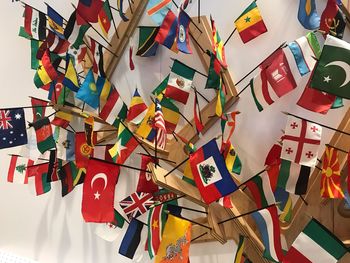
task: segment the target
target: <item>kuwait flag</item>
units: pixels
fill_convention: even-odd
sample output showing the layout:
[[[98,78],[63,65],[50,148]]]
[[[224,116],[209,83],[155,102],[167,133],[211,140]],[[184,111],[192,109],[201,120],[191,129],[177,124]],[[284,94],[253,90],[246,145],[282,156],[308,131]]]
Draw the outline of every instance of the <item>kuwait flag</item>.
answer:
[[[28,173],[25,169],[29,166],[32,166],[34,163],[34,161],[17,155],[13,155],[12,154],[9,168],[8,173],[7,181],[12,183],[27,184],[28,184]]]
[[[312,219],[306,226],[293,243],[282,263],[292,263],[296,262],[301,263],[335,263],[347,253],[347,249],[344,244],[325,227],[315,219]]]

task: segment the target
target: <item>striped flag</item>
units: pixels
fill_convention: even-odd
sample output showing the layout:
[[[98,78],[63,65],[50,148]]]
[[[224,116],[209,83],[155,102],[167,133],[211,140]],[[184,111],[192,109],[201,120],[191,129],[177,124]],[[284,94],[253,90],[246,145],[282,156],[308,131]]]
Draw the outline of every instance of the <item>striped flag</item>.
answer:
[[[69,41],[69,42],[75,49],[79,49],[80,45],[84,44],[84,36],[90,26],[89,24],[85,24],[80,26],[78,25],[77,21],[80,16],[77,13],[77,11],[74,11],[71,15],[68,21],[65,29],[64,32],[65,39]]]
[[[242,263],[244,258],[243,254],[245,246],[245,237],[241,235],[239,235],[239,241],[235,257],[234,262],[235,263]]]
[[[157,139],[157,147],[164,150],[166,146],[167,132],[166,130],[164,118],[161,105],[160,104],[158,99],[157,98],[155,99],[156,109],[155,114],[154,125],[157,130],[156,141]]]
[[[106,74],[104,68],[103,48],[103,46],[90,37],[90,50],[93,55],[93,72],[96,74],[98,74],[104,78],[106,78]]]
[[[58,12],[48,5],[47,4],[47,9],[48,23],[50,27],[59,37],[63,39],[64,37],[64,28],[63,30],[64,19]]]
[[[147,9],[147,13],[158,26],[160,26],[172,5],[172,1],[170,0],[150,0],[146,8]]]
[[[211,20],[212,32],[213,39],[212,44],[213,52],[220,63],[222,67],[227,68],[227,65],[225,55],[225,50],[224,43],[220,37],[220,36],[217,29],[216,28],[214,20],[210,17]]]
[[[38,40],[45,40],[46,38],[46,18],[45,14],[39,11],[38,11],[31,7],[27,5],[25,5],[24,18],[25,18],[24,23],[24,28],[26,33],[32,38]]]
[[[141,123],[147,112],[147,106],[144,102],[137,89],[138,88],[136,88],[130,104],[128,113],[127,118],[128,121],[133,123],[137,125]]]
[[[10,165],[8,170],[8,174],[7,181],[12,183],[27,184],[28,184],[28,173],[25,168],[34,164],[33,160],[16,155],[12,155],[11,158]]]
[[[166,208],[166,205],[159,205],[152,208],[151,208],[149,213],[148,220],[148,233],[147,246],[149,255],[151,259],[157,254],[159,246],[161,241],[165,223],[166,221],[166,216],[165,212]]]
[[[159,27],[141,26],[139,28],[139,41],[138,50],[136,54],[137,56],[146,57],[152,56],[156,55],[157,50],[159,45],[159,43],[155,41],[155,39],[158,33],[159,29]]]
[[[34,83],[37,88],[41,88],[41,87],[50,83],[58,77],[57,73],[54,67],[51,62],[49,50],[46,50],[43,55],[41,60],[39,61],[39,65],[37,69],[36,73],[34,77]]]

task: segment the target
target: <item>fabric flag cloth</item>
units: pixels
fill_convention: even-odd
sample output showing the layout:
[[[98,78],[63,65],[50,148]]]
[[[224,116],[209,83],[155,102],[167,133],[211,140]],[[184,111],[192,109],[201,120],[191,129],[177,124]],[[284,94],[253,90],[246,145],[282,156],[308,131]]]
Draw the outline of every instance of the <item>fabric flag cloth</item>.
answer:
[[[326,40],[319,60],[314,73],[311,83],[311,87],[340,97],[350,99],[350,83],[348,74],[350,69],[350,44],[342,40],[336,38],[332,36],[328,35]]]
[[[245,242],[245,237],[241,235],[239,235],[239,242],[237,248],[237,250],[235,256],[234,263],[241,263],[245,261],[241,261],[244,259],[243,253],[244,253],[245,244],[246,240]]]
[[[46,116],[45,118],[39,120],[33,123],[32,124],[35,130],[38,149],[41,153],[47,152],[46,151],[56,147],[56,144],[54,140],[53,135],[52,128],[49,120]]]
[[[129,220],[133,219],[131,218],[136,218],[141,215],[145,213],[149,210],[150,206],[154,204],[153,200],[153,195],[150,193],[145,193],[135,192],[121,201],[119,203],[124,212]]]
[[[261,173],[263,174],[258,174],[254,176],[248,181],[245,184],[246,186],[250,191],[257,206],[257,208],[262,208],[275,203],[276,202],[274,196],[273,191],[272,191],[269,177],[266,171],[265,171]]]
[[[175,130],[180,118],[180,111],[178,107],[176,106],[172,100],[163,96],[163,97],[160,102],[161,108],[162,106],[162,111],[164,116],[165,126],[168,134],[172,134]]]
[[[227,68],[227,64],[225,54],[225,50],[224,43],[220,37],[218,30],[216,29],[215,22],[212,18],[213,17],[210,17],[211,21],[212,31],[212,36],[213,40],[212,43],[212,50],[215,55],[217,59],[220,63],[222,67]]]
[[[290,222],[292,218],[293,203],[292,202],[291,194],[284,190],[284,189],[277,187],[274,193],[275,198],[276,200],[279,216],[280,223],[281,222]]]
[[[90,106],[95,109],[98,108],[99,104],[99,98],[100,92],[97,88],[95,81],[94,75],[92,71],[92,69],[90,69],[86,76],[85,80],[84,81],[76,94],[76,98],[77,98],[83,101]]]
[[[144,26],[140,26],[139,29],[139,41],[138,50],[136,54],[137,56],[146,57],[155,56],[159,45],[159,43],[155,41],[155,39],[158,33],[159,29],[159,27]]]
[[[88,51],[87,45],[83,43],[84,44],[80,44],[78,48],[74,47],[75,46],[70,46],[67,53],[72,57],[75,64],[76,65],[80,64],[84,59],[87,53],[87,49]]]
[[[49,160],[48,173],[47,178],[48,182],[52,182],[57,181],[59,180],[57,172],[61,167],[62,165],[62,161],[57,159],[57,150],[55,149],[51,150],[50,151],[49,156]]]
[[[13,183],[24,184],[28,184],[28,173],[26,169],[26,167],[31,166],[35,163],[33,160],[16,155],[11,155],[11,159],[10,164],[8,171],[8,174],[7,181]]]
[[[270,166],[276,165],[280,165],[281,164],[281,160],[280,156],[281,156],[282,147],[279,143],[275,143],[271,148],[268,153],[265,159],[265,165]]]
[[[221,69],[221,65],[219,61],[216,57],[216,55],[211,52],[210,53],[210,64],[208,72],[208,76],[205,88],[207,89],[211,88],[215,89],[219,89],[221,81],[221,77],[220,75]]]
[[[37,54],[41,47],[43,43],[43,42],[33,39],[31,39],[31,69],[36,70],[38,68],[39,64],[39,60],[37,58]]]
[[[297,118],[292,116],[288,116],[285,132],[283,139],[283,145],[281,154],[281,158],[287,160],[291,161],[298,164],[311,167],[315,166],[317,162],[318,151],[319,149],[322,131],[322,127],[320,125]]]
[[[67,128],[70,124],[70,123],[73,119],[73,116],[71,114],[60,111],[56,113],[54,118],[51,122],[52,125],[58,126],[63,128]]]
[[[154,158],[150,156],[145,155],[141,155],[141,169],[144,171],[140,171],[139,176],[139,178],[136,191],[139,192],[149,193],[153,193],[158,191],[158,185],[153,182],[152,178],[150,173],[144,170],[148,170],[148,164],[153,163],[154,163]]]
[[[223,156],[225,160],[226,166],[229,172],[240,175],[239,174],[241,173],[242,165],[242,164],[231,142],[229,141],[222,143],[221,150]]]
[[[236,117],[239,113],[238,111],[235,111],[231,112],[227,112],[223,114],[221,121],[221,128],[223,137],[222,141],[225,142],[229,142],[232,136],[236,126]],[[224,139],[224,134],[226,127],[230,128],[228,135],[226,139]]]
[[[233,208],[234,206],[232,202],[231,198],[228,194],[228,196],[225,196],[219,199],[218,202],[220,205],[226,208]]]
[[[198,93],[195,87],[194,89],[195,92],[194,97],[194,108],[193,113],[195,125],[197,133],[198,134],[200,134],[204,128],[204,126],[202,122],[201,115],[202,114],[198,114],[197,111],[200,112],[200,107],[198,97]]]
[[[172,50],[177,52],[176,40],[177,32],[178,20],[175,14],[169,9],[167,14],[164,19],[161,25],[157,35],[155,39],[156,42]]]
[[[79,49],[79,48],[84,42],[84,36],[90,26],[89,24],[78,25],[77,20],[81,20],[80,16],[79,15],[76,10],[71,14],[71,15],[68,21],[65,29],[64,32],[65,39],[68,40],[75,49]]]
[[[277,209],[275,205],[266,208],[252,213],[252,217],[253,217],[258,227],[260,233],[262,237],[262,241],[265,247],[265,249],[263,253],[263,257],[274,262],[281,262],[283,258],[283,254],[281,246],[280,232],[280,228],[278,218]]]
[[[47,48],[53,53],[60,56],[64,56],[67,51],[69,47],[69,43],[66,39],[61,38],[52,31],[48,29],[48,33],[46,38],[42,45],[40,47],[37,53],[37,58],[40,59]]]
[[[326,146],[325,155],[322,164],[321,190],[321,197],[328,198],[344,198],[344,194],[341,188],[341,177],[340,164],[338,158],[338,151],[332,147]]]
[[[308,185],[309,177],[310,177],[311,169],[309,166],[300,165],[287,160],[281,159],[281,165],[277,183],[280,188],[284,189],[290,193],[297,195],[302,195],[306,194]]]
[[[140,221],[134,218],[130,221],[130,223],[121,243],[118,253],[122,255],[131,259],[133,259],[133,258],[141,240],[141,233],[144,225],[145,224]]]
[[[51,184],[48,179],[48,175],[49,163],[43,163],[41,164],[33,165],[29,167],[27,167],[28,177],[34,177],[36,195],[41,195],[46,193],[50,191],[51,189]]]
[[[38,40],[45,40],[46,38],[46,18],[45,14],[25,4],[24,19],[24,28],[26,33],[32,38]]]
[[[77,73],[75,68],[74,66],[73,59],[67,52],[66,59],[66,70],[62,84],[66,87],[75,92],[78,92],[80,85]]]
[[[117,7],[119,11],[119,15],[124,22],[125,22],[129,21],[129,18],[125,16],[123,9],[123,0],[117,0]]]
[[[338,5],[336,0],[328,0],[325,8],[321,16],[320,25],[319,31],[320,30],[325,32],[324,37],[328,34],[330,34],[342,40],[346,25],[346,18],[345,16]]]
[[[301,24],[305,29],[312,30],[318,29],[320,25],[320,18],[317,12],[315,0],[300,0],[299,4],[298,13],[298,19]]]
[[[76,9],[76,12],[80,15],[77,17],[77,21],[78,25],[83,25],[89,22],[92,23],[97,23],[98,21],[98,15],[104,3],[100,0],[79,0],[78,5]]]
[[[133,46],[130,46],[129,51],[129,67],[131,71],[135,70],[135,65],[133,61]]]
[[[168,98],[174,99],[175,101],[186,105],[194,76],[195,70],[182,63],[177,60],[175,60],[172,66],[167,86],[165,90],[165,96]]]
[[[156,143],[158,148],[164,150],[166,146],[167,136],[167,132],[166,130],[164,118],[161,105],[160,104],[158,99],[156,97],[155,101],[156,107],[154,121],[154,127],[155,127],[157,131],[156,138]]]
[[[90,50],[93,55],[93,68],[92,68],[94,73],[99,75],[103,77],[104,78],[106,78],[106,74],[104,68],[104,63],[103,46],[90,37]]]
[[[94,147],[94,117],[92,116],[90,116],[84,119],[84,127],[86,139],[87,144],[91,147]]]
[[[43,55],[42,59],[39,62],[39,66],[36,73],[34,77],[34,83],[37,88],[41,88],[43,86],[48,84],[54,80],[58,77],[57,73],[52,63],[51,62],[50,55],[48,50],[46,50]]]
[[[167,207],[167,205],[166,204],[162,204],[150,209],[148,217],[148,229],[147,248],[150,258],[153,259],[157,253],[159,248],[160,243],[162,239],[162,236],[167,217],[165,211]]]
[[[115,145],[111,144],[106,144],[108,145],[96,145],[94,146],[93,157],[97,159],[101,159],[106,161],[109,162],[113,162],[113,160],[109,153],[109,150]]]
[[[296,88],[297,85],[293,75],[287,59],[283,49],[279,49],[263,63],[260,67],[261,71],[250,83],[252,95],[255,103],[259,111],[263,110],[270,105],[279,98],[285,95]]]
[[[75,153],[76,163],[77,167],[82,168],[87,168],[88,162],[90,157],[93,156],[94,150],[94,148],[93,148],[87,144],[86,139],[85,132],[79,132],[75,133]],[[97,138],[95,132],[94,144],[96,144]]]
[[[168,10],[170,10],[172,5],[172,1],[170,0],[149,0],[146,9],[147,9],[147,13],[158,26],[160,26],[168,12]]]
[[[57,35],[61,38],[64,38],[64,34],[63,23],[64,20],[62,16],[56,11],[51,7],[48,4],[47,6],[47,10],[48,22],[49,26],[55,33]]]
[[[148,110],[145,117],[144,118],[139,127],[136,131],[136,134],[140,136],[141,138],[145,138],[147,140],[151,142],[153,142],[156,135],[156,129],[155,129],[153,124],[154,122],[155,108],[155,104],[153,103],[149,105]]]
[[[155,263],[181,263],[189,261],[189,251],[191,239],[191,232],[192,224],[185,220],[179,218],[172,215],[169,215],[167,222],[166,222],[161,242],[158,251],[155,258]]]
[[[86,222],[103,222],[108,223],[114,221],[114,197],[115,187],[118,179],[119,173],[119,167],[117,167],[113,164],[111,164],[95,159],[90,159],[88,162],[88,167],[83,186],[82,211],[83,217]]]
[[[260,35],[268,31],[256,3],[256,1],[253,1],[243,12],[235,21],[235,25],[244,44],[245,43],[246,43]]]
[[[177,46],[178,50],[186,54],[192,54],[192,50],[190,46],[189,29],[189,25],[191,21],[191,20],[188,14],[181,8],[180,7],[180,11],[178,17],[177,37]]]
[[[111,9],[109,5],[109,1],[105,1],[101,9],[98,14],[98,22],[102,31],[103,35],[107,38],[108,38],[108,34],[111,26],[111,22],[113,19],[112,12],[111,14]]]
[[[56,141],[57,154],[57,158],[67,161],[74,161],[75,159],[75,133],[62,128],[56,127],[57,130],[59,135]]]
[[[144,102],[136,87],[133,97],[131,100],[128,112],[127,119],[128,121],[133,123],[137,125],[141,123],[147,112],[147,106]]]
[[[112,85],[108,79],[101,76],[98,76],[96,83],[97,89],[98,90],[100,91],[100,107],[104,107],[107,101],[107,100],[112,88]]]
[[[58,172],[58,175],[61,182],[62,188],[62,198],[71,192],[72,192],[76,185],[83,183],[85,179],[85,174],[84,169],[79,169],[73,161],[70,161],[61,167]]]
[[[207,143],[195,152],[190,155],[190,161],[191,169],[194,179],[202,197],[205,203],[209,204],[237,190],[237,186],[233,180],[230,173],[227,169],[224,159],[220,153],[218,146],[215,139],[213,139]]]
[[[226,93],[225,87],[223,83],[222,78],[220,81],[220,85],[217,94],[217,101],[215,111],[216,115],[221,118],[223,117],[225,106],[226,101],[226,97],[225,93]]]
[[[48,102],[43,100],[32,97],[31,100],[31,105],[33,106],[32,110],[33,114],[33,121],[31,122],[36,122],[36,121],[45,117],[46,108],[48,104]]]
[[[348,251],[345,245],[332,233],[328,229],[315,219],[311,219],[310,221],[303,230],[297,237],[283,260],[283,263],[291,263],[298,262],[302,263],[307,262],[316,263],[335,263],[347,253]]]
[[[157,96],[161,94],[166,89],[167,85],[167,84],[169,81],[170,74],[166,76],[162,81],[152,92],[153,95]]]

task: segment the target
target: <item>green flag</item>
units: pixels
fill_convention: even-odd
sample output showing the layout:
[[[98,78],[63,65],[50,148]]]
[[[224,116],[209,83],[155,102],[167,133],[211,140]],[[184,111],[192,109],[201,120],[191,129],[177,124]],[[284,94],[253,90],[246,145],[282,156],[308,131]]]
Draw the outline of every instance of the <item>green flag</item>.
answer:
[[[350,44],[344,41],[334,37],[328,35],[326,40],[318,63],[314,74],[311,83],[311,87],[334,95],[344,98],[350,99]]]

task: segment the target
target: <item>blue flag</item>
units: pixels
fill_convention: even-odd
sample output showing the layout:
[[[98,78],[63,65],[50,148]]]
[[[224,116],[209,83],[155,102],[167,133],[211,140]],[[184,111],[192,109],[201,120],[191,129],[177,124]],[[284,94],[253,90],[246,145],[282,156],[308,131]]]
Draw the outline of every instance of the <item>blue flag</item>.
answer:
[[[160,26],[163,22],[164,19],[168,12],[168,10],[170,10],[172,5],[172,1],[170,0],[149,0],[148,4],[146,8],[147,9],[147,13],[158,26]]]
[[[177,44],[178,50],[184,53],[188,54],[192,54],[192,51],[190,46],[189,35],[188,31],[189,31],[190,18],[188,14],[183,10],[181,8],[181,10],[178,17],[178,21],[177,38]]]
[[[64,39],[63,18],[60,14],[48,5],[47,6],[47,10],[48,22],[50,27],[59,37]]]
[[[320,18],[317,13],[316,7],[315,0],[300,0],[299,8],[298,13],[298,19],[299,21],[305,29],[314,30],[320,27]]]
[[[130,223],[121,243],[119,250],[119,254],[120,254],[131,259],[133,259],[133,258],[138,247],[140,242],[142,229],[143,229],[144,224],[138,220],[134,218],[133,218]]]
[[[0,112],[0,149],[13,147],[21,145],[27,144],[27,138],[25,118],[24,111],[22,107],[17,109],[1,109]]]
[[[99,96],[101,91],[97,89],[97,88],[92,70],[93,69],[90,69],[83,83],[78,91],[75,97],[83,101],[93,108],[95,108],[96,109],[99,105]]]

